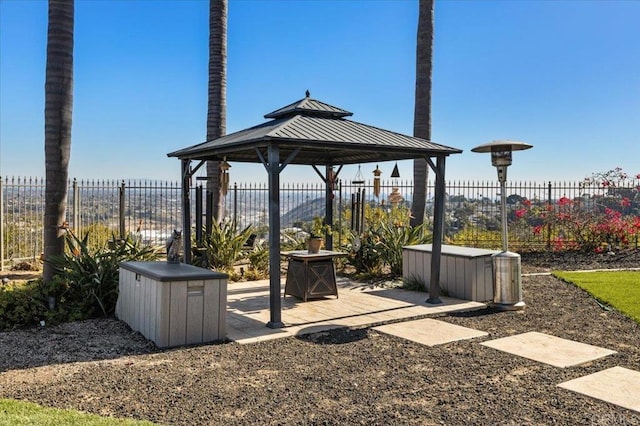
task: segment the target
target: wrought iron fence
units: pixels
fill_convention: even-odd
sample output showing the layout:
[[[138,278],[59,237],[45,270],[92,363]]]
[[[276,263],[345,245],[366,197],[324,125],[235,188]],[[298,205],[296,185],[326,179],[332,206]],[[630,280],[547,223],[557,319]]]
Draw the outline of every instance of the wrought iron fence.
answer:
[[[91,243],[100,245],[111,239],[124,237],[128,234],[134,234],[148,244],[161,245],[174,228],[181,228],[181,193],[179,182],[140,180],[131,181],[107,180],[73,180],[69,181],[67,223],[79,235],[89,234]],[[41,178],[0,178],[0,266],[5,267],[8,262],[40,257],[42,250],[45,181]],[[499,184],[495,181],[449,181],[446,187],[446,205],[445,236],[447,241],[463,245],[500,248],[500,203]],[[537,207],[556,206],[559,199],[580,200],[581,209],[588,209],[625,200],[624,214],[640,216],[640,180],[627,179],[619,182],[609,182],[606,186],[591,182],[509,182],[506,187],[510,221],[517,225],[522,207]],[[356,204],[372,206],[388,206],[399,203],[410,208],[413,187],[411,181],[390,180],[381,182],[378,197],[374,193],[373,180],[358,184],[342,181],[333,190],[334,218],[356,209]],[[266,183],[232,184],[224,201],[225,217],[243,227],[251,225],[268,234],[268,188]],[[280,189],[281,224],[283,229],[303,226],[325,212],[325,189],[323,183],[313,184],[283,184]],[[528,226],[509,226],[515,240],[527,242],[525,249],[548,249],[559,235],[571,239],[562,229],[536,228],[535,218],[529,218]],[[427,219],[433,214],[434,182],[427,182]],[[195,210],[196,186],[191,197],[192,211]]]
[[[134,234],[148,244],[158,245],[164,243],[172,229],[181,227],[180,188],[177,182],[138,180],[131,181],[105,180],[80,180],[74,179],[69,181],[66,220],[68,227],[80,237],[88,233],[90,244],[101,246],[111,240],[123,238],[129,234]],[[43,249],[43,228],[45,183],[43,178],[11,177],[0,180],[0,267],[5,267],[7,262],[39,258]]]

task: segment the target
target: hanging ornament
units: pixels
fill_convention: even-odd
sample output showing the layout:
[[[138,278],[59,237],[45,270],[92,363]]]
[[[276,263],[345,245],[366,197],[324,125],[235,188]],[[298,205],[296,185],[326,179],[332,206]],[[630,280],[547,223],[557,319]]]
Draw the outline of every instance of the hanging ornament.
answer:
[[[404,200],[403,196],[399,193],[399,188],[394,186],[392,189],[392,191],[389,195],[389,200],[390,204],[394,207],[398,206]]]
[[[361,171],[361,167],[362,166],[358,165],[358,169],[356,174],[353,180],[352,179],[352,184],[357,185],[364,185],[365,181]]]
[[[219,167],[221,171],[221,177],[220,182],[221,192],[223,196],[227,195],[229,183],[229,172],[228,172],[231,166],[226,160],[225,156],[223,160],[220,164]]]
[[[373,192],[376,198],[379,198],[380,192],[380,176],[382,172],[378,167],[376,164],[376,168],[373,172],[374,176],[373,185]]]
[[[335,190],[336,174],[332,166],[328,171],[327,178],[327,182],[331,191],[333,192]]]
[[[397,162],[396,163],[392,172],[391,177],[392,178],[399,178],[400,176],[398,167]]]

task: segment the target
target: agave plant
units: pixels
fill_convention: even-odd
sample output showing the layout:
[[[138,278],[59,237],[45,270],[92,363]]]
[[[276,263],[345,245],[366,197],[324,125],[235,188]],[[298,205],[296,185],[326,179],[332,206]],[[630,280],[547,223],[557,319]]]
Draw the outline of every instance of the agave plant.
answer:
[[[409,226],[408,208],[395,208],[388,212],[380,208],[367,210],[368,229],[362,233],[351,232],[351,247],[347,259],[355,268],[358,273],[365,273],[375,275],[382,274],[385,269],[395,276],[402,276],[402,247],[410,245],[423,244],[431,242],[432,236],[428,228],[428,224],[424,223],[414,227]]]
[[[75,319],[86,318],[100,315],[105,317],[114,313],[118,295],[119,265],[125,261],[146,261],[157,260],[161,254],[159,249],[144,245],[136,239],[128,236],[110,248],[104,247],[93,249],[89,248],[89,232],[81,239],[68,228],[65,235],[66,249],[64,254],[53,256],[44,260],[55,268],[55,278],[47,289],[49,296],[57,299],[59,304],[67,304],[73,306],[76,313]]]
[[[202,243],[196,245],[196,251],[200,255],[195,257],[193,263],[199,266],[207,266],[210,268],[222,271],[231,271],[235,262],[239,261],[243,256],[243,247],[248,240],[252,233],[252,229],[251,225],[238,232],[235,221],[225,220],[218,224],[213,224],[210,234],[203,233],[204,237]]]
[[[380,249],[393,276],[401,276],[403,272],[402,262],[403,250],[404,246],[423,244],[432,242],[432,235],[428,232],[427,224],[423,223],[414,227],[406,226],[398,226],[382,222],[380,225],[384,236],[380,242]]]

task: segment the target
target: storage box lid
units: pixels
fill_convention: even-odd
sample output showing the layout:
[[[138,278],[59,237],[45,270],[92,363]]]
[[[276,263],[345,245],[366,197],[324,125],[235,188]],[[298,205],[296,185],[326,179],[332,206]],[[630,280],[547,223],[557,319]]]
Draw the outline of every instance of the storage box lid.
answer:
[[[441,245],[441,254],[445,255],[465,257],[470,258],[474,257],[491,256],[501,252],[498,250],[480,249],[478,248],[448,245]],[[428,252],[432,252],[432,244],[422,244],[424,245],[404,246],[404,250]]]
[[[153,279],[157,281],[182,281],[199,280],[222,279],[227,279],[228,275],[224,273],[214,271],[182,263],[171,264],[166,262],[124,262],[120,264],[121,268],[134,272]]]

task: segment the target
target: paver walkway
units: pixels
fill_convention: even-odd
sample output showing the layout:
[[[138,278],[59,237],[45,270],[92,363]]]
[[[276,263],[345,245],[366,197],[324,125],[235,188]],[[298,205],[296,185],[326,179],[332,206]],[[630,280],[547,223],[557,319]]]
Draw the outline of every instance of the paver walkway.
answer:
[[[316,332],[334,328],[364,326],[398,320],[407,320],[373,327],[378,331],[430,346],[485,336],[485,332],[431,319],[408,320],[414,317],[460,310],[471,310],[484,308],[486,304],[442,297],[442,305],[430,305],[425,303],[427,295],[421,292],[359,286],[346,279],[338,279],[339,299],[332,296],[307,302],[288,296],[282,300],[282,319],[287,327],[273,331],[265,326],[269,319],[269,280],[231,284],[228,290],[227,338],[242,344],[277,338]],[[530,332],[498,339],[483,341],[481,345],[562,368],[572,367],[616,353],[615,351],[536,332]],[[640,412],[640,372],[620,367],[610,369],[559,384],[559,387]]]

